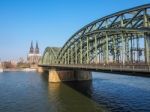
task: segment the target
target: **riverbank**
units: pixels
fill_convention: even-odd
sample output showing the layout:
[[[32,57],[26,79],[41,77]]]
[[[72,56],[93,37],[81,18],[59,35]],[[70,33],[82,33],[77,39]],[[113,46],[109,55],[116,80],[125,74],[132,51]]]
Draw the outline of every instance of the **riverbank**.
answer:
[[[13,69],[3,69],[4,72],[9,72],[9,71],[13,72],[22,71],[28,72],[32,71],[36,71],[38,69],[28,68],[17,68]]]
[[[3,70],[4,69],[0,68],[0,72],[3,72]]]

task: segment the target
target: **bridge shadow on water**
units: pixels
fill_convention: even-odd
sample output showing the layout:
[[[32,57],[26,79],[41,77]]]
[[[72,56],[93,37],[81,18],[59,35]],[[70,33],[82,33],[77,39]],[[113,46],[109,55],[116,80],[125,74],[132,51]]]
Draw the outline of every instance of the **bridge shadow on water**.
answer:
[[[71,82],[53,83],[49,83],[49,93],[50,99],[52,96],[56,96],[52,98],[54,99],[53,100],[58,103],[54,103],[57,104],[57,111],[63,112],[106,112],[106,111],[105,107],[99,104],[92,99],[91,98],[92,93],[91,89],[92,85],[92,81],[88,81],[78,82],[74,81],[76,82]]]
[[[104,112],[108,111],[117,112],[134,112],[139,110],[140,109],[144,112],[149,112],[149,100],[146,99],[149,99],[149,89],[145,87],[149,87],[147,82],[149,79],[145,77],[133,76],[130,75],[138,75],[136,74],[129,74],[130,76],[124,74],[120,75],[115,73],[116,74],[104,73],[99,73],[93,72],[93,80],[89,81],[74,81],[55,83],[49,83],[48,80],[48,73],[41,75],[42,79],[47,90],[49,100],[53,106],[51,108],[57,112]],[[139,84],[143,84],[144,85],[135,86]],[[98,76],[101,75],[100,77]],[[143,96],[141,97],[138,96]],[[140,105],[145,105],[143,106]]]
[[[53,111],[58,112],[108,112],[108,111],[105,106],[102,105],[92,99],[92,80],[90,81],[72,81],[56,83],[49,83],[48,80],[48,74],[46,73],[42,74],[41,75],[42,79],[47,86],[48,90],[48,97],[50,104],[53,104],[49,107],[51,107]]]
[[[88,81],[77,81],[63,82],[63,83],[68,86],[77,91],[89,98],[93,97],[92,96],[92,80]]]

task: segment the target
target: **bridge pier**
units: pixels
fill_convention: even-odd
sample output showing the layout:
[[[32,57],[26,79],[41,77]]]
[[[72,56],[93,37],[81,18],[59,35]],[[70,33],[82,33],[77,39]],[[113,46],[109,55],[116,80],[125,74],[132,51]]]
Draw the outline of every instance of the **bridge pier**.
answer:
[[[71,81],[81,81],[88,80],[92,80],[92,75],[90,71],[81,71],[67,70],[62,70],[50,69],[49,72],[49,80],[48,78],[49,82],[56,82]]]
[[[92,73],[89,71],[78,70],[74,71],[75,80],[79,81],[88,80],[92,80]]]

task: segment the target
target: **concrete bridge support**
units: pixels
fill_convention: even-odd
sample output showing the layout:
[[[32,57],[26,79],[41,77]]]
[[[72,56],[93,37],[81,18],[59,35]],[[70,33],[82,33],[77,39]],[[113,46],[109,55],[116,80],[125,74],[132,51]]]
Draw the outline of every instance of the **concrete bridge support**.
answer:
[[[80,70],[82,71],[67,70],[62,70],[50,69],[49,72],[49,82],[55,82],[70,81],[81,81],[88,80],[92,80],[92,75],[90,71],[84,71]]]
[[[78,70],[74,71],[75,80],[79,81],[88,80],[92,80],[92,73],[89,71]]]

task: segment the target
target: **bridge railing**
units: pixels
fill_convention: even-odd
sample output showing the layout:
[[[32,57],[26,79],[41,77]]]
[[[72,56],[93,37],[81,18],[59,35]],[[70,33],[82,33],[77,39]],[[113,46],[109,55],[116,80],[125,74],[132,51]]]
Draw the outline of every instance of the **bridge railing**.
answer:
[[[50,65],[40,65],[43,66],[51,67],[60,68],[74,69],[78,69],[91,70],[100,70],[115,71],[119,71],[134,72],[148,72],[149,74],[150,70],[150,65],[143,64],[139,65],[134,64],[130,65],[119,65],[115,64],[117,65],[113,65],[97,64],[52,64]]]

